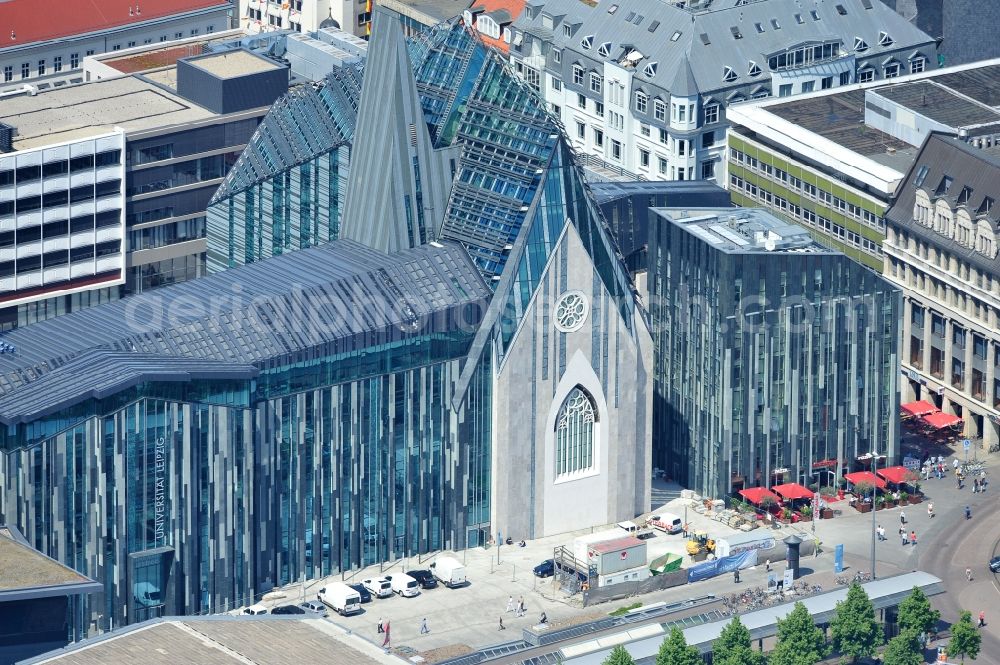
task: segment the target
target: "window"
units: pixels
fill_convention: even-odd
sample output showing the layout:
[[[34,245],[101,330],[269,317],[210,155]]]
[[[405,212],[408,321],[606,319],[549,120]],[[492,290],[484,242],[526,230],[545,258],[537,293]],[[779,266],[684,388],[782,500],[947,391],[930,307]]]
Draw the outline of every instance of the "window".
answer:
[[[584,50],[588,50],[592,48],[593,42],[593,34],[585,37],[581,42],[581,46]]]
[[[76,69],[79,67],[80,59],[78,53],[72,53],[70,56],[70,69]]]
[[[597,147],[603,147],[604,143],[604,134],[602,130],[594,128],[594,142]]]
[[[209,33],[214,33],[214,25],[209,25],[208,27],[207,25],[206,32]]]
[[[760,76],[762,72],[759,66],[755,62],[751,61],[748,64],[748,77],[755,77]]]
[[[21,79],[29,78],[30,74],[30,63],[22,63],[21,68]]]
[[[715,143],[715,131],[708,131],[703,134],[702,139],[702,147],[707,148],[713,146]]]
[[[659,99],[654,99],[654,117],[657,121],[661,121],[661,122],[666,120],[666,103]]]
[[[174,39],[182,39],[183,37],[183,32],[175,32],[174,37]]]
[[[710,161],[706,161],[701,164],[701,179],[713,179],[715,176],[715,161],[714,160]]]
[[[563,32],[565,37],[572,37],[573,33],[573,27],[569,24],[564,24],[563,28]]]
[[[640,91],[636,91],[635,96],[635,101],[636,111],[643,114],[647,113],[648,100],[648,96],[644,92]]]
[[[602,93],[603,85],[603,77],[595,73],[590,73],[590,88],[592,92],[598,93]]]
[[[784,97],[791,96],[792,92],[792,84],[783,84],[779,86],[779,97]]]
[[[190,30],[190,36],[194,36],[198,35],[200,30],[198,28],[194,28]],[[276,17],[271,16],[272,20],[278,18]]]
[[[620,161],[622,157],[622,145],[619,141],[612,139],[611,143],[612,153],[612,158],[617,161]]]
[[[603,57],[609,57],[612,46],[610,42],[603,42],[598,48],[598,53]]]
[[[665,175],[667,171],[667,160],[662,157],[658,157],[658,173]]]
[[[843,85],[847,85],[851,83],[851,77],[850,72],[846,71],[841,73],[839,79],[839,84],[843,86]]]
[[[595,431],[598,420],[597,413],[592,397],[578,385],[567,396],[557,415],[555,428],[556,450],[556,477],[588,471],[594,467],[594,451]]]
[[[648,168],[650,163],[650,152],[645,149],[639,149],[639,161],[641,167]]]
[[[862,53],[868,50],[869,47],[865,40],[859,37],[855,37],[854,50],[858,53]]]
[[[649,137],[651,134],[651,129],[649,125],[644,123],[640,123],[640,134],[645,137]]]
[[[604,106],[603,102],[595,102],[595,112],[598,117],[604,117]]]
[[[577,138],[582,139],[586,139],[586,125],[583,123],[578,121],[576,122],[577,132]]]
[[[540,91],[540,76],[539,71],[530,67],[524,67],[524,77],[526,82],[531,88],[537,92]]]
[[[580,109],[586,110],[587,106],[587,98],[583,94],[577,93],[577,104]]]
[[[866,82],[870,82],[874,80],[874,70],[870,68],[859,70],[858,75],[858,82],[864,83]]]
[[[121,45],[119,44],[115,44],[112,49],[113,51],[117,51],[121,50]]]
[[[39,59],[37,66],[37,74],[40,76],[44,76],[46,72],[46,61],[43,59]]]
[[[712,124],[718,122],[719,118],[719,104],[710,104],[705,107],[704,112],[705,117],[704,120],[704,124]]]
[[[127,44],[127,48],[132,48],[136,46],[136,42],[134,41],[129,41]]]
[[[95,54],[95,50],[93,49],[87,49],[86,52],[86,56],[92,56]]]
[[[666,130],[661,128],[659,131],[659,143],[666,145],[669,139],[668,134]]]
[[[552,58],[553,62],[557,64],[561,63],[561,50],[557,49],[552,49]]]
[[[551,81],[551,86],[553,90],[558,91],[562,91],[562,83],[560,79],[554,78]]]
[[[62,56],[56,56],[53,60],[53,68],[55,72],[61,72],[63,67],[62,62]]]
[[[738,77],[736,73],[732,68],[727,66],[728,67],[724,67],[723,81],[727,82],[731,82],[735,81]]]
[[[573,83],[577,85],[584,85],[584,69],[582,66],[574,64],[573,67]]]
[[[824,77],[821,81],[821,89],[831,89],[833,86],[833,77],[831,76],[829,77]]]
[[[801,88],[801,93],[808,93],[814,91],[814,81],[806,81],[802,83]]]
[[[13,78],[13,66],[4,66],[4,81],[7,82],[11,81]]]
[[[880,31],[878,40],[880,45],[886,47],[893,45],[894,41],[886,32]]]
[[[919,73],[924,71],[925,67],[926,59],[921,57],[910,60],[910,73]]]
[[[900,64],[897,62],[893,62],[885,65],[884,76],[886,78],[893,78],[899,76],[900,70]]]

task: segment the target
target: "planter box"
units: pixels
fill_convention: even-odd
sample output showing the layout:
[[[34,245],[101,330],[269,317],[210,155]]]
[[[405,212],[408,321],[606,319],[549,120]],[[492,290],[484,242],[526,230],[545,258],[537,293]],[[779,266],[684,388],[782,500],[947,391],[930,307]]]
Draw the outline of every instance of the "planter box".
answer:
[[[799,521],[802,522],[811,522],[813,517],[809,516],[804,516],[800,514],[799,517]]]
[[[918,504],[922,502],[923,498],[921,495],[911,495],[908,499],[910,504]]]
[[[872,508],[871,504],[857,502],[854,507],[857,511],[861,513],[866,513],[871,512]]]
[[[832,519],[834,516],[834,512],[831,508],[827,508],[820,511],[820,519]]]

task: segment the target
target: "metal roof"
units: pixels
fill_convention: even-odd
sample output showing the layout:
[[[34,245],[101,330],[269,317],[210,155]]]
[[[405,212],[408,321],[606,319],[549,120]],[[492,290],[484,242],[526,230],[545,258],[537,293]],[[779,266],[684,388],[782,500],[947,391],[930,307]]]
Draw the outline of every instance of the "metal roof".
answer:
[[[710,3],[705,10],[683,8],[658,0],[601,0],[593,5],[576,0],[540,0],[529,5],[541,9],[532,17],[525,11],[515,22],[513,27],[553,40],[555,45],[589,58],[617,59],[626,45],[644,56],[635,69],[635,76],[669,91],[677,70],[689,61],[696,87],[702,94],[768,80],[766,76],[749,77],[748,63],[755,62],[766,72],[768,55],[779,52],[797,44],[841,38],[844,51],[853,51],[855,36],[863,39],[870,47],[862,54],[864,59],[926,47],[934,50],[935,41],[881,2],[867,3],[863,0],[841,0],[836,4],[845,8],[841,14],[833,3],[811,0],[796,1],[762,0],[740,4],[732,1]],[[543,24],[543,15],[558,17],[566,24],[581,24],[571,37],[567,37],[559,24],[547,29]],[[597,44],[611,43],[611,58],[602,58],[597,53]],[[735,82],[723,82],[725,66],[731,67],[739,75]],[[658,63],[653,78],[645,76],[645,64]],[[884,31],[894,40],[887,46],[880,45],[879,34]],[[593,36],[593,48],[585,51],[580,44],[586,36]],[[564,52],[562,63],[572,62],[574,55]]]
[[[91,397],[102,397],[147,380],[184,381],[193,378],[250,378],[257,369],[278,363],[293,352],[320,347],[327,353],[344,353],[421,334],[452,330],[456,324],[474,325],[492,293],[459,243],[438,243],[386,255],[345,239],[156,290],[9,331],[1,339],[15,351],[0,354],[0,422],[27,421]],[[447,315],[471,304],[479,305],[477,313],[461,312],[465,318]]]

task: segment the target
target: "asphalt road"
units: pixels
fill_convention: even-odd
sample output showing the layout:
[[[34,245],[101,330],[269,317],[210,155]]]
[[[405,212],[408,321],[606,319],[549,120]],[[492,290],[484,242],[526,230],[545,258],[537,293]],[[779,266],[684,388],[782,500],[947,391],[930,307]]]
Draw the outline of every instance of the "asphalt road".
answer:
[[[966,502],[950,501],[934,504],[939,513],[935,520],[940,531],[933,540],[931,546],[923,549],[919,556],[919,568],[931,573],[942,579],[948,592],[934,598],[934,604],[941,612],[943,621],[956,622],[961,608],[971,612],[975,623],[981,610],[986,612],[986,626],[982,631],[982,647],[975,665],[1000,665],[1000,580],[988,570],[987,561],[1000,552],[1000,487],[991,483],[988,494],[976,496],[965,494]],[[973,507],[973,516],[971,520],[964,519],[964,507],[967,501]],[[973,578],[971,582],[966,579],[965,568],[973,570]]]

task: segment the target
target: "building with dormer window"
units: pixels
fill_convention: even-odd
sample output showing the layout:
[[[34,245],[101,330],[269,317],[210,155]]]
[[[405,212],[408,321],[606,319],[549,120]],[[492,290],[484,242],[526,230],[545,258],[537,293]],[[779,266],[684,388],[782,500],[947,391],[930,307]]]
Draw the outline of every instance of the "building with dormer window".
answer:
[[[937,59],[935,41],[877,0],[843,0],[835,4],[813,0],[796,3],[772,1],[704,0],[677,2],[602,0],[593,4],[574,0],[532,0],[512,26],[510,53],[515,70],[543,96],[552,111],[559,117],[578,150],[646,179],[666,180],[715,179],[721,174],[728,106],[752,99],[795,95],[922,70]]]

